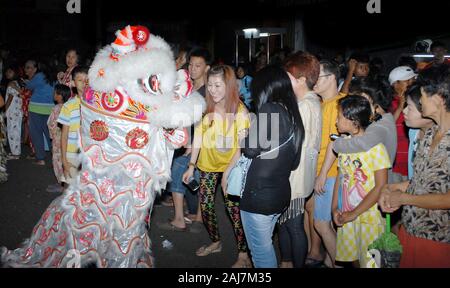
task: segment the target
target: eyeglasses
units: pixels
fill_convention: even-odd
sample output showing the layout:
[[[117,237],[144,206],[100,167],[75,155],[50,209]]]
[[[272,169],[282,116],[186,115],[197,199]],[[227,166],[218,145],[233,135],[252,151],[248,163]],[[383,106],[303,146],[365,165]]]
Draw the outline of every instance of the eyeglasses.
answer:
[[[332,75],[331,72],[330,74],[320,75],[319,78],[322,77],[324,77]]]

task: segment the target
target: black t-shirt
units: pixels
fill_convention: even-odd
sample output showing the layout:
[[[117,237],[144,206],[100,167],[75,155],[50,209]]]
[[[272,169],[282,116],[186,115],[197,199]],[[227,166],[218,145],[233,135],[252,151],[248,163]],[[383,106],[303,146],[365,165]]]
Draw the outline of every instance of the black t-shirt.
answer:
[[[203,96],[205,99],[206,95],[206,86],[204,85],[200,87],[197,91],[197,92]]]
[[[291,137],[293,130],[293,125],[291,121],[287,110],[279,104],[275,103],[267,103],[262,106],[257,115],[257,118],[253,120],[250,128],[249,135],[245,140],[245,145],[241,152],[247,157],[253,159],[248,172],[244,191],[240,203],[240,209],[247,212],[268,215],[280,213],[290,204],[291,190],[289,179],[290,173],[298,164],[296,156],[295,142],[293,138],[283,146],[265,156],[256,158],[260,154],[271,150],[285,143]],[[276,131],[272,129],[272,118],[278,113],[279,123],[279,127],[273,127]],[[258,114],[267,113],[267,119],[263,118],[258,119]],[[257,143],[256,148],[249,148],[251,143]]]

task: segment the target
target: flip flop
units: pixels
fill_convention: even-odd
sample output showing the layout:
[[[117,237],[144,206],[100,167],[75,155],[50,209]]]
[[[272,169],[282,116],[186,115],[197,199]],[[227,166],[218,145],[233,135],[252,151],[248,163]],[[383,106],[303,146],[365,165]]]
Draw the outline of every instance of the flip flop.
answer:
[[[192,224],[193,221],[186,217],[184,217],[184,219],[185,223],[189,225]],[[168,221],[171,222],[175,219],[169,218],[168,217]]]
[[[183,228],[178,227],[169,222],[165,222],[163,223],[159,223],[157,227],[163,230],[169,231],[186,232],[188,231],[188,229],[187,227]]]

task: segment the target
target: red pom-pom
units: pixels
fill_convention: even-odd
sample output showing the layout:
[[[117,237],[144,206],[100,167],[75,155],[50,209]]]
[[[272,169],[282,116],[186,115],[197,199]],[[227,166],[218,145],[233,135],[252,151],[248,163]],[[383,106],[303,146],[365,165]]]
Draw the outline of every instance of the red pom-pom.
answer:
[[[144,26],[136,26],[133,32],[133,39],[134,41],[137,46],[141,46],[145,45],[148,41],[150,37],[150,31]]]

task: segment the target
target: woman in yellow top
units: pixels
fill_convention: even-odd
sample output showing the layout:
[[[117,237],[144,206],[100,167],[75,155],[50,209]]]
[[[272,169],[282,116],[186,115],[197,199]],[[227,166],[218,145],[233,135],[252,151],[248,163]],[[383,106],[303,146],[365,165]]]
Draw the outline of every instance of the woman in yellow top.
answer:
[[[183,174],[183,182],[188,183],[193,179],[194,168],[197,167],[200,172],[200,186],[199,193],[202,218],[213,244],[200,247],[196,252],[197,256],[206,256],[212,253],[221,252],[222,248],[214,202],[216,187],[220,177],[222,176],[222,187],[226,187],[225,183],[230,163],[234,163],[240,156],[239,141],[245,137],[250,125],[249,115],[244,105],[239,99],[238,87],[234,71],[230,66],[220,65],[209,69],[207,76],[207,86],[206,97],[207,107],[206,114],[195,130],[191,159],[188,170]],[[238,199],[233,199],[226,194],[226,189],[222,189],[224,191],[226,208],[233,222],[233,227],[237,241],[239,254],[237,262],[232,267],[248,267],[252,264],[247,253],[247,246],[241,221]]]

